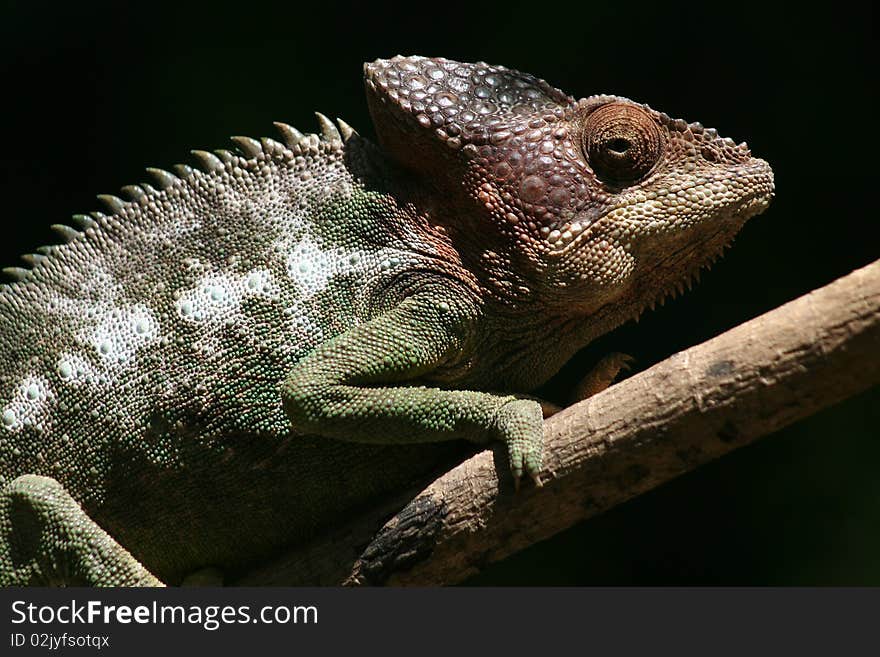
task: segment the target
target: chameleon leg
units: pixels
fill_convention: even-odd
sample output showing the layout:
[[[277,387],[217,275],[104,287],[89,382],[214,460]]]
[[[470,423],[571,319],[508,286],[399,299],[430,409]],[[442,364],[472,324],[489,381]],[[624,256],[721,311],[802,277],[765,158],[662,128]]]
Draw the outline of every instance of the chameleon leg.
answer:
[[[629,370],[634,358],[626,354],[615,352],[604,357],[581,379],[570,395],[570,404],[574,404],[602,391],[611,385],[620,372]],[[540,403],[544,419],[551,417],[565,408],[550,401],[535,397],[529,397]]]
[[[282,385],[282,397],[286,412],[296,430],[354,442],[398,444],[464,439],[479,443],[498,438],[507,444],[511,470],[517,483],[524,472],[538,482],[544,429],[540,404],[534,400],[476,391],[447,389],[425,385],[432,373],[442,372],[443,366],[466,361],[467,345],[471,332],[469,307],[446,290],[441,297],[428,293],[410,297],[395,308],[324,343],[299,362]]]
[[[23,585],[160,586],[161,582],[152,575],[88,516],[60,483],[51,478],[34,475],[22,475],[0,489],[0,586]]]
[[[583,377],[572,393],[571,398],[571,404],[583,400],[606,389],[621,372],[628,371],[634,358],[629,355],[617,352],[613,352],[602,358],[587,375]]]
[[[540,404],[542,411],[542,415],[544,419],[551,417],[565,408],[550,401],[536,398],[536,401]]]

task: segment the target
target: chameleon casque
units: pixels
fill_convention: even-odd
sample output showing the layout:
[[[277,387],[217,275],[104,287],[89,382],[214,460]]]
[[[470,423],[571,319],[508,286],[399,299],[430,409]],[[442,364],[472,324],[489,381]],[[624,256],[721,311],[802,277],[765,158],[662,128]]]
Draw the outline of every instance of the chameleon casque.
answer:
[[[774,192],[772,169],[745,146],[621,97],[602,95],[576,100],[533,76],[498,66],[400,56],[365,65],[365,86],[379,144],[319,115],[320,136],[278,124],[283,140],[234,138],[238,151],[194,152],[199,166],[149,171],[156,182],[122,188],[127,200],[102,195],[108,212],[74,216],[80,228],[56,227],[66,240],[24,258],[32,267],[6,270],[16,279],[0,289],[0,583],[120,585],[178,583],[189,573],[208,566],[232,569],[304,540],[373,497],[400,486],[440,458],[455,440],[506,442],[513,477],[539,478],[542,447],[542,406],[529,392],[548,380],[575,352],[684,283],[716,257],[749,218],[766,209]],[[606,385],[623,363],[612,361]]]

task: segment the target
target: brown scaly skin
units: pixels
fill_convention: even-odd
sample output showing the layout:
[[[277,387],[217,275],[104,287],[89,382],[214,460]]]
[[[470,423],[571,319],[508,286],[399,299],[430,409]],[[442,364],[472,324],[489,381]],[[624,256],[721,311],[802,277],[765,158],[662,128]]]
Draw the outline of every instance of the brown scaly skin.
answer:
[[[398,58],[365,65],[368,98],[382,147],[420,177],[417,185],[435,199],[443,199],[445,208],[436,210],[436,200],[423,203],[450,236],[469,271],[476,273],[489,316],[498,321],[500,333],[512,331],[530,336],[553,335],[552,341],[532,340],[533,354],[501,352],[494,364],[483,363],[483,368],[500,374],[512,389],[531,389],[547,380],[578,350],[597,337],[638,314],[648,305],[678,290],[722,252],[748,218],[765,210],[773,195],[773,175],[766,161],[751,157],[747,144],[737,144],[696,123],[688,124],[621,97],[595,96],[577,101],[528,74],[486,64],[462,65],[442,59]],[[491,349],[479,352],[482,359],[490,357]]]
[[[379,138],[378,147],[320,116],[321,138],[279,124],[284,142],[235,138],[240,153],[197,154],[202,170],[179,165],[176,175],[152,170],[158,186],[125,187],[129,201],[103,196],[110,213],[81,219],[83,233],[62,228],[68,243],[31,257],[32,270],[12,269],[16,282],[0,290],[0,583],[156,584],[180,582],[188,573],[229,571],[313,535],[375,497],[396,489],[455,454],[453,440],[506,442],[515,482],[525,473],[538,482],[543,439],[541,402],[529,396],[580,348],[685,283],[722,251],[747,219],[768,207],[774,189],[768,164],[702,126],[679,121],[623,98],[596,95],[578,102],[532,76],[496,66],[399,56],[365,66],[367,96]],[[575,394],[580,398],[607,386],[627,359],[617,353],[603,360]]]

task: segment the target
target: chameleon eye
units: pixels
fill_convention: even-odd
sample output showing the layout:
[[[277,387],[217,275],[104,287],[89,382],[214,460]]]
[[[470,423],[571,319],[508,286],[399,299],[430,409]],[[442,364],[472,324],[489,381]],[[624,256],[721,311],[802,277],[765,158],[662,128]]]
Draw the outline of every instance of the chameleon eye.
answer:
[[[615,187],[626,187],[643,178],[654,167],[662,152],[662,140],[659,128],[651,116],[636,106],[620,103],[610,103],[595,110],[586,119],[583,136],[583,150],[593,171],[604,182]]]

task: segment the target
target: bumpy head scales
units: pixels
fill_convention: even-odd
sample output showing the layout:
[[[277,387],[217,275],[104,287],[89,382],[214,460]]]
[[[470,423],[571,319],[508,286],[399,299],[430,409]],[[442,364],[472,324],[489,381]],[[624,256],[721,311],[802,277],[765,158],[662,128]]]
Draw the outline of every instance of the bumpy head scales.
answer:
[[[551,297],[556,293],[566,304],[577,298],[581,310],[592,310],[612,302],[622,305],[638,296],[647,304],[716,257],[748,218],[766,209],[773,195],[773,174],[767,162],[752,157],[746,143],[737,144],[698,124],[675,120],[646,106],[617,96],[594,96],[578,101],[531,75],[483,63],[465,64],[440,58],[397,57],[365,65],[367,94],[381,144],[393,158],[447,193],[460,216],[469,217],[468,230],[478,229],[495,252],[506,245],[511,252],[527,255],[517,273]]]

